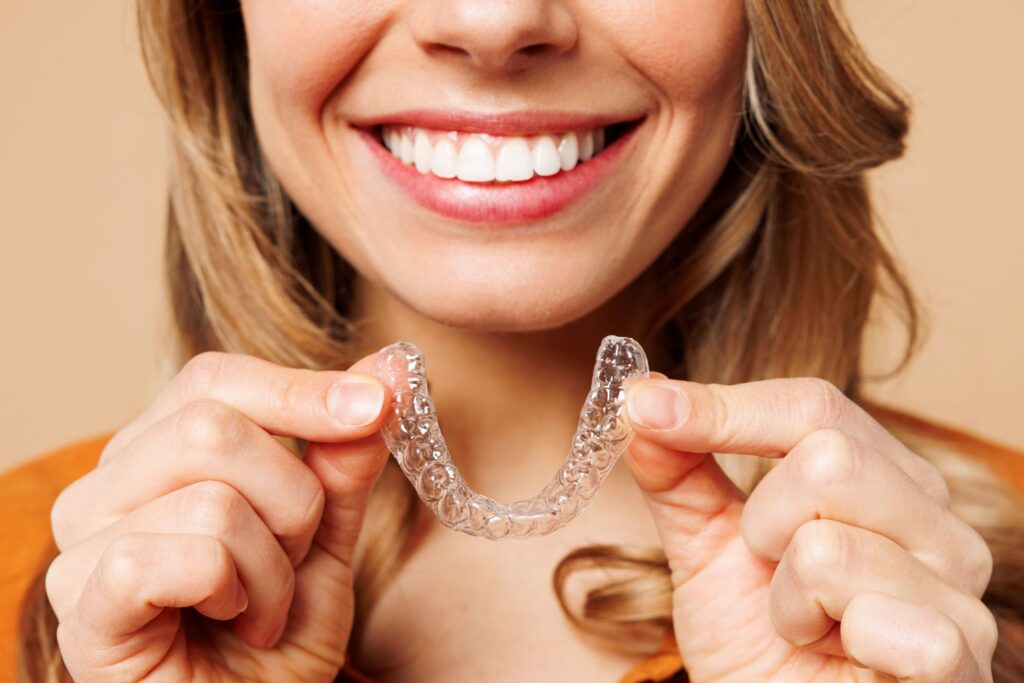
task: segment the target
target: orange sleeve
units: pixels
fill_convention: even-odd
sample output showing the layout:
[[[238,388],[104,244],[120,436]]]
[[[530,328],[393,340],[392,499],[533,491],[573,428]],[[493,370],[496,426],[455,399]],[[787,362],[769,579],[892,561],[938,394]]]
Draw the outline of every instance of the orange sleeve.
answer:
[[[62,489],[94,468],[105,444],[113,435],[112,431],[69,444],[24,463],[0,475],[0,517],[4,522],[0,529],[0,548],[4,549],[4,559],[0,566],[0,680],[16,680],[16,642],[19,617],[23,598],[32,579],[54,552],[50,520],[50,510],[55,499]]]
[[[970,459],[979,460],[1024,496],[1024,451],[994,441],[964,429],[952,427],[941,422],[925,418],[907,411],[871,401],[866,401],[864,406],[872,416],[889,429],[897,429],[951,449]]]
[[[639,662],[619,679],[617,683],[684,683],[689,680],[680,655],[674,634],[670,631],[665,634],[659,649],[658,653]]]

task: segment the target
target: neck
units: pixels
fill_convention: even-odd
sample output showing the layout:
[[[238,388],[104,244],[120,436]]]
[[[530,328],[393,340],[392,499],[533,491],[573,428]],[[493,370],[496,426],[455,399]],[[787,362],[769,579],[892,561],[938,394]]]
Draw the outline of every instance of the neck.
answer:
[[[359,277],[356,282],[353,310],[367,349],[373,350],[401,339],[416,344],[424,355],[430,393],[438,412],[439,423],[453,459],[471,487],[504,503],[532,496],[549,480],[566,456],[590,382],[598,347],[604,335],[636,336],[639,322],[627,288],[592,312],[572,322],[556,328],[523,332],[483,331],[444,325],[419,313],[386,290]]]

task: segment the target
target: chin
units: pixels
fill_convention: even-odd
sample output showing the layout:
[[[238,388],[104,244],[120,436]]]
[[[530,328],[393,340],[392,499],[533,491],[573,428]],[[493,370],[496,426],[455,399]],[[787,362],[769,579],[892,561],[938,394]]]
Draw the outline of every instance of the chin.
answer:
[[[437,283],[436,288],[425,287],[400,289],[395,292],[405,304],[422,315],[444,325],[482,332],[527,332],[548,330],[566,325],[585,316],[597,308],[605,300],[593,291],[566,289],[548,279],[541,281],[509,284],[498,281],[474,286],[456,282]]]

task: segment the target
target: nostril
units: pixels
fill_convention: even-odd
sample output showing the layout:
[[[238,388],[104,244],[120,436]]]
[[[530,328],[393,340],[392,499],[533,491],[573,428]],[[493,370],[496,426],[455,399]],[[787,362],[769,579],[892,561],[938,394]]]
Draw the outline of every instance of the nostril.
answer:
[[[545,52],[551,45],[547,43],[536,43],[538,44],[529,45],[519,49],[519,52],[527,56],[531,56]]]

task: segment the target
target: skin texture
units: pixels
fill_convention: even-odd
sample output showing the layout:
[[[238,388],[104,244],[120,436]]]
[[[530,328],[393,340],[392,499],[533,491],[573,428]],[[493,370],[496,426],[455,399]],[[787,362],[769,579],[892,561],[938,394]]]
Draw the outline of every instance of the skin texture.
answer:
[[[424,317],[475,330],[537,330],[576,321],[613,296],[653,261],[706,196],[727,161],[739,110],[746,35],[741,2],[602,1],[594,2],[307,2],[243,2],[251,65],[253,112],[259,136],[273,169],[299,207],[363,277]],[[632,116],[648,114],[634,153],[609,180],[607,188],[548,220],[529,225],[499,227],[463,225],[431,213],[396,192],[347,123],[348,119],[425,106],[470,110],[563,109]]]
[[[660,377],[632,384],[626,408],[638,435],[626,456],[655,518],[672,571],[674,623],[680,650],[694,680],[873,680],[870,669],[903,681],[992,681],[991,660],[997,638],[995,619],[980,599],[992,573],[992,556],[980,535],[948,510],[949,490],[934,467],[909,450],[833,386],[818,379],[781,379],[730,386],[702,385]],[[782,458],[745,500],[709,454],[715,452]]]
[[[603,335],[632,335],[637,307],[629,287],[701,205],[723,169],[735,134],[747,33],[740,0],[243,0],[250,59],[252,106],[261,144],[272,167],[305,216],[358,270],[354,307],[371,347],[409,338],[423,350],[445,436],[469,484],[498,500],[532,496],[562,459],[587,388],[596,347]],[[624,467],[616,467],[586,513],[559,534],[520,543],[491,543],[451,533],[430,518],[417,530],[415,552],[384,593],[359,644],[362,657],[390,668],[379,680],[614,680],[635,659],[584,642],[562,616],[549,590],[554,562],[584,542],[662,544],[671,562],[676,636],[693,681],[989,680],[995,621],[979,599],[991,573],[991,554],[975,532],[951,513],[939,474],[830,386],[803,378],[720,387],[668,380],[656,372],[643,386],[663,383],[678,392],[686,416],[679,428],[647,429],[631,414],[638,431]],[[329,374],[278,367],[243,355],[201,353],[105,449],[99,467],[63,490],[51,513],[59,554],[47,574],[47,591],[59,619],[58,642],[75,680],[330,680],[343,663],[352,623],[352,549],[385,458],[378,401],[366,425],[341,423],[330,406],[354,407],[352,396],[331,398],[334,385],[349,376],[384,385],[367,376],[374,357],[363,358],[348,371]],[[346,120],[418,106],[504,111],[536,107],[647,115],[631,151],[607,180],[604,190],[535,225],[462,226],[407,201],[380,175]],[[707,454],[726,451],[783,460],[745,500]],[[630,399],[658,414],[677,404],[674,393],[650,398],[630,388]],[[298,436],[311,442],[302,461],[273,435]]]

